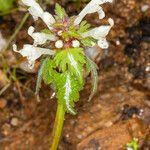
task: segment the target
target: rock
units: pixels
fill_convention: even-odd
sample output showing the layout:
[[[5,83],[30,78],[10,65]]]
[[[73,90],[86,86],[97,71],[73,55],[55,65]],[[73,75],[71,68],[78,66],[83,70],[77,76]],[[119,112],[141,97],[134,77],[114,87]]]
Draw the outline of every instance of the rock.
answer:
[[[145,135],[144,130],[142,129],[148,128],[138,119],[132,119],[128,121],[126,121],[123,123],[117,123],[117,124],[105,129],[99,130],[95,132],[86,138],[77,145],[77,150],[97,150],[101,149],[106,150],[116,150],[123,149],[125,145],[133,139],[133,137],[135,137],[139,139],[144,137]]]
[[[2,109],[6,107],[7,103],[7,101],[5,99],[1,98],[0,99],[0,109]]]
[[[11,128],[10,124],[6,123],[2,126],[1,131],[2,129],[2,134],[5,136],[9,135],[11,132],[12,131]]]
[[[2,88],[7,85],[8,81],[6,76],[2,70],[0,70],[0,88]]]
[[[16,126],[18,126],[19,121],[18,118],[15,117],[11,119],[11,125]]]

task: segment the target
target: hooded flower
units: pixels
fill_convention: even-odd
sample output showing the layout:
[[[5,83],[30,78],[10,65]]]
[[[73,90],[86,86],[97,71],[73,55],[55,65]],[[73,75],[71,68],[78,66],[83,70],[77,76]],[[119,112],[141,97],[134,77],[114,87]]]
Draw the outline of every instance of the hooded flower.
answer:
[[[97,40],[98,40],[98,44],[100,47],[105,49],[108,48],[109,45],[106,39],[106,37],[108,34],[110,30],[114,24],[114,21],[110,18],[109,17],[108,21],[110,25],[103,25],[99,27],[97,27],[87,32],[83,33],[82,32],[82,37],[86,38],[87,37],[92,37]]]
[[[74,22],[75,25],[79,25],[80,23],[87,14],[89,14],[97,12],[99,15],[99,19],[103,19],[105,16],[105,14],[101,6],[99,6],[107,2],[111,2],[114,0],[91,0],[87,5],[80,13],[77,17]]]
[[[48,49],[36,47],[32,45],[26,44],[24,45],[23,49],[22,49],[19,51],[18,52],[17,47],[14,43],[13,48],[13,50],[16,52],[20,53],[23,57],[27,57],[29,63],[29,67],[31,70],[34,66],[35,60],[37,60],[40,56],[45,54],[48,55],[53,55],[56,53],[53,51]]]
[[[44,31],[46,32],[35,32],[35,28],[31,26],[28,30],[28,34],[34,39],[33,45],[25,44],[23,48],[19,51],[17,51],[17,46],[13,44],[13,50],[16,52],[20,53],[23,57],[27,57],[27,58],[29,62],[29,67],[33,69],[35,61],[42,55],[46,54],[47,55],[53,55],[56,53],[55,52],[49,49],[37,47],[39,45],[43,46],[42,45],[49,42],[49,46],[52,45],[55,46],[55,49],[59,49],[76,48],[84,46],[88,46],[85,44],[89,43],[93,46],[95,46],[97,40],[97,44],[102,48],[108,48],[109,45],[106,39],[106,37],[114,23],[114,21],[110,18],[108,19],[109,25],[103,25],[99,27],[93,28],[95,29],[90,29],[88,24],[84,22],[82,24],[81,22],[87,14],[98,12],[99,16],[100,19],[104,18],[105,14],[101,6],[99,6],[107,2],[112,2],[112,0],[91,0],[87,5],[75,19],[76,20],[69,19],[69,18],[66,14],[65,10],[59,6],[57,3],[55,11],[56,15],[55,19],[50,13],[44,11],[36,1],[37,0],[22,0],[22,1],[25,5],[29,7],[28,9],[31,15],[32,15],[35,21],[36,20],[40,17],[47,26],[49,28]],[[90,41],[91,37],[93,39],[95,39]],[[50,44],[50,42],[54,43]],[[84,40],[86,41],[81,41]]]
[[[33,45],[35,46],[44,44],[48,41],[56,41],[57,38],[55,38],[57,37],[52,34],[48,34],[39,32],[34,32],[35,28],[31,26],[30,26],[28,30],[28,34],[34,39],[34,44]]]
[[[55,23],[55,19],[54,18],[50,13],[46,12],[44,12],[42,8],[40,6],[36,1],[37,0],[22,0],[22,1],[25,5],[29,7],[28,9],[31,15],[33,16],[34,20],[38,20],[36,19],[41,18],[48,27],[50,30],[51,28],[51,24]]]

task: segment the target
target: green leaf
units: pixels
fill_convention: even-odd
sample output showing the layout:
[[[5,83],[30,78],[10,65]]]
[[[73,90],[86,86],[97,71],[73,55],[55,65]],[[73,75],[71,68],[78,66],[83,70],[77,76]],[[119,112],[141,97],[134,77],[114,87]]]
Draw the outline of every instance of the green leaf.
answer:
[[[79,92],[80,88],[78,82],[71,74],[68,70],[67,72],[62,73],[56,76],[55,77],[55,83],[57,88],[57,92],[56,92],[57,94],[58,102],[64,105],[65,110],[70,113],[74,115],[76,114],[76,111],[74,109],[74,102],[77,102],[79,98]]]
[[[68,30],[68,31],[62,33],[62,37],[65,39],[72,38],[79,38],[80,37],[80,33],[79,35],[76,31],[72,30]]]
[[[69,48],[71,49],[67,49],[57,53],[54,59],[56,65],[59,69],[60,71],[64,72],[68,69],[78,80],[81,85],[83,84],[83,66],[86,62],[85,60],[85,56],[82,48]]]
[[[80,33],[86,32],[90,29],[91,25],[86,22],[88,21],[82,21],[80,25],[80,27],[78,31]]]
[[[133,138],[133,140],[129,143],[127,145],[128,148],[132,148],[134,150],[138,150],[139,149],[139,145],[138,140],[137,138]]]
[[[45,62],[43,66],[42,73],[42,77],[45,83],[45,84],[49,84],[53,82],[52,81],[54,80],[55,73],[56,73],[53,68],[55,68],[55,66],[54,61],[49,58],[46,58]]]
[[[4,12],[7,11],[12,7],[13,3],[15,0],[0,0],[0,12]]]
[[[52,35],[53,33],[48,29],[44,29],[40,31],[43,32],[43,33]]]
[[[92,82],[92,88],[91,93],[89,99],[89,101],[92,99],[97,90],[98,79],[98,75],[97,71],[98,67],[97,66],[90,58],[86,57],[87,62],[87,66],[88,72],[91,72]]]
[[[81,43],[85,46],[90,46],[90,48],[93,44],[94,43],[97,41],[93,38],[91,37],[87,37],[82,39],[81,38]]]
[[[67,15],[64,8],[62,8],[57,2],[55,8],[55,13],[59,19],[63,19],[66,15],[67,17]]]
[[[39,95],[38,94],[41,87],[42,80],[42,76],[45,65],[45,64],[47,61],[47,59],[44,59],[41,63],[40,70],[39,68],[38,75],[36,85],[36,90],[35,94]]]

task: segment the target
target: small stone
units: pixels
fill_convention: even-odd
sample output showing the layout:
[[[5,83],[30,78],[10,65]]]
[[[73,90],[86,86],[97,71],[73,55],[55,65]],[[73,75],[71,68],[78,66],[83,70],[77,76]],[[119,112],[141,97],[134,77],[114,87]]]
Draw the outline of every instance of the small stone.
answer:
[[[1,98],[0,101],[0,109],[2,109],[6,107],[7,103],[7,101],[5,99]]]
[[[142,13],[143,12],[146,12],[150,7],[149,5],[143,5],[141,8]]]
[[[11,119],[11,125],[16,126],[18,126],[19,121],[18,118],[15,117]]]
[[[8,80],[6,76],[2,70],[0,70],[0,88],[2,88],[8,84]]]
[[[11,127],[10,124],[7,123],[3,125],[1,129],[2,130],[2,134],[5,136],[9,135],[11,131]]]

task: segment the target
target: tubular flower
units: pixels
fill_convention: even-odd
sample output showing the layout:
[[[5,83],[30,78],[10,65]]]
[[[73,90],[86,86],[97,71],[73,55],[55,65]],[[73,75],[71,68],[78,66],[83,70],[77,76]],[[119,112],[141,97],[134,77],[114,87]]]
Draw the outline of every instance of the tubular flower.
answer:
[[[74,23],[75,25],[79,25],[83,18],[88,14],[95,13],[96,11],[99,15],[99,19],[103,19],[105,16],[105,14],[101,6],[99,6],[107,2],[113,3],[112,2],[114,1],[112,0],[91,0],[91,2],[89,2],[89,4],[83,9],[75,20]]]
[[[46,12],[43,11],[43,10],[38,3],[34,0],[22,0],[22,1],[25,5],[29,7],[28,10],[33,17],[35,21],[39,19],[37,18],[41,18],[47,26],[50,30],[51,28],[51,24],[55,23],[55,19],[54,18],[50,13]]]
[[[30,26],[28,30],[28,34],[34,39],[34,44],[32,45],[38,46],[36,45],[41,45],[45,44],[48,40],[51,41],[55,41],[57,39],[56,36],[52,35],[54,34],[49,34],[38,32],[36,32],[34,33],[35,28],[31,26]]]
[[[98,12],[99,16],[100,19],[104,18],[105,14],[100,5],[101,5],[107,2],[112,2],[112,0],[91,0],[78,16],[74,17],[73,19],[68,17],[68,16],[63,8],[57,4],[56,3],[56,7],[55,11],[56,15],[54,18],[50,13],[44,11],[36,1],[37,0],[22,0],[22,1],[25,5],[29,7],[28,10],[35,20],[39,18],[41,18],[46,25],[47,25],[48,29],[45,29],[40,32],[35,32],[35,28],[31,26],[28,30],[28,34],[33,38],[33,45],[30,45],[26,44],[21,51],[16,51],[20,53],[20,54],[28,59],[30,68],[34,66],[34,62],[43,54],[44,54],[53,55],[52,50],[37,47],[35,47],[39,45],[42,46],[47,43],[50,47],[52,45],[56,46],[49,49],[63,49],[72,48],[91,47],[95,46],[97,43],[102,49],[108,48],[109,45],[106,39],[106,37],[114,23],[114,21],[110,18],[108,19],[109,25],[102,25],[102,26],[91,29],[91,27],[86,21],[82,21],[82,20],[86,15],[91,13]],[[13,47],[15,52],[16,50],[16,46],[14,45]],[[43,53],[42,52],[43,49]]]
[[[104,48],[108,48],[109,45],[105,37],[107,36],[110,30],[114,24],[114,21],[110,18],[109,17],[108,21],[110,25],[107,25],[103,26],[105,25],[98,27],[97,27],[93,29],[86,32],[82,33],[82,37],[85,37],[83,38],[88,37],[93,37],[93,38],[98,40],[98,44],[100,47],[106,49]]]
[[[53,55],[56,53],[53,51],[48,49],[36,47],[32,45],[26,44],[25,46],[24,44],[23,50],[22,48],[19,52],[17,49],[17,47],[14,43],[13,48],[13,50],[16,52],[20,53],[23,57],[27,57],[29,63],[29,67],[32,69],[34,66],[35,60],[37,60],[42,55],[46,54],[47,55]]]

